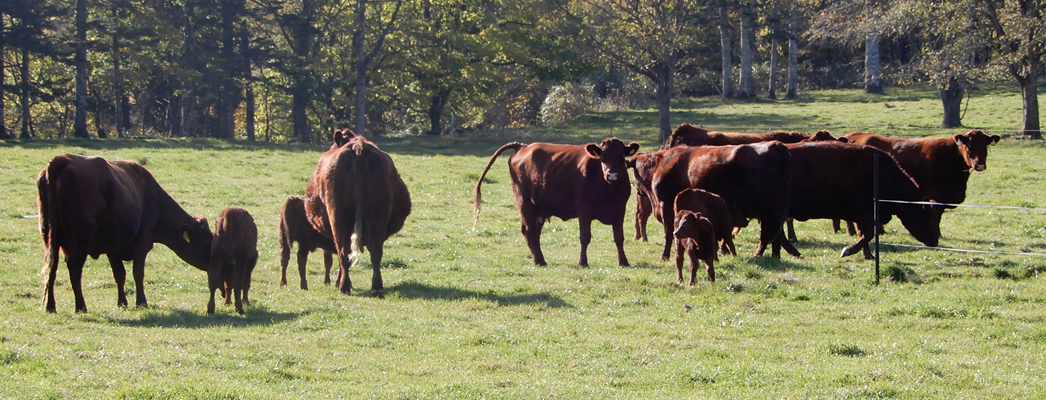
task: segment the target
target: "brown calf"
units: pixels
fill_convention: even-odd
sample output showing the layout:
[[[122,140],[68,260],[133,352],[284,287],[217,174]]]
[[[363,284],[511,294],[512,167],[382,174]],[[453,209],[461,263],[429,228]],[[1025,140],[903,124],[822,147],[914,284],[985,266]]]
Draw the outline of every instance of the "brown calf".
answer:
[[[208,271],[210,298],[207,307],[207,314],[213,314],[215,310],[215,290],[221,290],[227,306],[235,297],[235,309],[240,314],[244,314],[243,304],[249,305],[249,291],[251,283],[251,276],[258,259],[257,242],[257,228],[251,215],[243,208],[227,208],[220,213],[215,222],[214,238],[211,247],[211,264]]]
[[[286,274],[293,244],[298,243],[297,261],[301,290],[308,290],[306,271],[307,260],[310,253],[318,249],[323,249],[324,273],[324,284],[330,284],[330,272],[333,261],[332,255],[336,250],[329,233],[325,235],[314,229],[307,219],[303,198],[298,197],[289,197],[280,211],[280,224],[278,240],[279,244],[281,272],[280,286],[284,286],[288,283]]]
[[[713,223],[702,214],[686,210],[676,211],[674,223],[675,227],[674,231],[676,254],[677,282],[682,283],[683,279],[683,262],[684,252],[689,258],[690,286],[695,285],[696,277],[697,260],[701,260],[705,263],[707,275],[710,282],[715,283],[714,262],[718,260],[715,230]]]

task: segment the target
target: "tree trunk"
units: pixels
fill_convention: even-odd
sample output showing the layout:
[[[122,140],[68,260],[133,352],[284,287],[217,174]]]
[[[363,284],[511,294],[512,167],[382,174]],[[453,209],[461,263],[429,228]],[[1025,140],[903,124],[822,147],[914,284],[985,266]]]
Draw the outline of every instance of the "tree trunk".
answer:
[[[292,93],[292,119],[294,132],[293,136],[301,143],[309,143],[311,140],[311,135],[307,117],[307,106],[309,102],[309,98],[307,94],[299,90]]]
[[[307,65],[313,57],[313,38],[315,34],[313,28],[315,5],[312,0],[301,0],[301,17],[298,24],[294,26],[297,44],[293,50],[299,64],[296,72],[299,76],[294,76],[295,86],[290,90],[292,98],[292,110],[293,137],[301,143],[311,143],[311,131],[308,123],[307,108],[311,100],[312,82]]]
[[[195,89],[190,89],[185,95],[182,101],[183,108],[182,110],[183,132],[185,137],[194,137],[198,136],[198,122],[196,116],[196,106],[197,100],[195,94]]]
[[[659,119],[659,143],[666,143],[672,131],[670,120],[671,100],[672,98],[675,57],[673,54],[663,65],[658,66],[657,76],[658,78],[656,84],[657,88]]]
[[[3,82],[5,82],[5,72],[4,63],[0,61],[0,140],[7,140],[12,138],[7,131],[5,119],[5,103],[4,98],[6,94],[3,87]],[[4,60],[5,58],[6,37],[4,32],[6,28],[2,13],[0,15],[0,60]]]
[[[451,92],[451,88],[442,88],[432,98],[428,112],[428,116],[430,121],[430,130],[426,133],[429,135],[441,135],[443,130],[442,122],[441,118],[446,105],[448,102]]]
[[[238,8],[234,0],[222,0],[220,5],[221,19],[222,86],[221,90],[218,110],[219,114],[219,124],[217,132],[217,138],[230,141],[235,135],[235,112],[238,106],[240,94],[235,81],[235,73],[240,67],[240,63],[236,59],[235,52],[236,20],[238,16]]]
[[[86,35],[87,27],[87,15],[86,0],[76,0],[75,23],[76,37],[74,63],[75,67],[75,102],[74,125],[74,136],[81,138],[89,138],[86,119],[87,63],[88,62],[86,53],[87,39]]]
[[[365,110],[366,70],[367,68],[363,43],[365,23],[365,0],[357,0],[356,5],[356,30],[353,39],[352,44],[356,54],[355,67],[356,71],[355,94],[355,134],[364,135],[366,116]]]
[[[738,93],[738,98],[750,99],[755,97],[753,70],[755,47],[754,38],[755,12],[751,3],[746,3],[742,5],[741,19],[740,52],[740,73]]]
[[[1018,82],[1021,86],[1023,105],[1022,121],[1020,131],[1021,135],[1026,135],[1031,139],[1039,140],[1043,139],[1042,133],[1040,129],[1039,107],[1037,89],[1037,82],[1039,67],[1039,63],[1033,58],[1029,57],[1030,65],[1025,68],[1025,76],[1018,77]]]
[[[180,81],[176,79],[172,79],[172,85],[170,95],[170,100],[167,112],[169,121],[170,129],[169,133],[171,137],[180,137],[183,135],[182,128],[182,96],[177,93],[181,85]]]
[[[31,126],[31,114],[30,109],[31,105],[29,92],[30,94],[30,65],[28,48],[23,47],[22,52],[21,69],[20,67],[21,79],[20,85],[21,95],[21,114],[22,120],[20,136],[21,139],[29,139],[32,137],[30,132]]]
[[[798,98],[797,92],[798,80],[798,7],[793,3],[790,12],[789,32],[788,33],[789,60],[788,75],[788,88],[784,99],[794,100]]]
[[[872,34],[866,41],[865,54],[865,92],[872,94],[884,94],[881,75],[880,58],[880,36],[876,34]]]
[[[768,90],[768,98],[772,99],[776,99],[777,83],[778,58],[779,38],[780,34],[779,29],[778,3],[776,0],[772,0],[770,22],[771,20],[771,35],[770,58]]]
[[[718,0],[719,16],[719,27],[721,43],[722,73],[722,97],[729,100],[735,96],[733,83],[732,72],[731,43],[729,31],[729,24],[726,0]]]
[[[957,77],[950,77],[946,87],[939,89],[939,94],[943,105],[944,113],[943,120],[941,126],[943,128],[956,128],[962,126],[961,119],[961,105],[964,92],[964,87]]]
[[[256,141],[255,120],[255,98],[252,81],[252,65],[250,47],[250,35],[246,21],[243,21],[241,31],[242,35],[241,42],[241,50],[243,59],[245,95],[245,127],[246,137],[248,141]]]
[[[112,45],[111,54],[113,65],[113,91],[115,132],[117,137],[122,138],[126,137],[123,114],[124,90],[122,86],[121,61],[119,51],[119,38],[117,26],[119,22],[117,5],[114,1],[110,8],[111,14],[111,21],[112,25],[110,29],[112,33]]]

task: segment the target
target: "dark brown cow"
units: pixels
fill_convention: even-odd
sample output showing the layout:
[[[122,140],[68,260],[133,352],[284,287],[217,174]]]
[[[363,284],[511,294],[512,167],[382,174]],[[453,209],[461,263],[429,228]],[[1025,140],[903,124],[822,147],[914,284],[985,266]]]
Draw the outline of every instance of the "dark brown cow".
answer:
[[[963,134],[958,134],[948,137],[943,137],[912,139],[890,138],[863,132],[853,132],[844,136],[852,142],[871,146],[887,152],[897,160],[898,165],[908,173],[920,187],[926,197],[937,202],[949,204],[961,204],[965,199],[967,184],[971,171],[981,171],[986,170],[987,148],[1001,140],[999,135],[987,135],[976,129]]]
[[[673,203],[677,214],[681,211],[690,211],[700,214],[708,219],[715,228],[714,234],[717,241],[722,241],[722,249],[724,254],[730,254],[736,256],[736,249],[732,240],[734,227],[742,227],[747,226],[747,220],[739,216],[735,217],[739,213],[735,210],[731,210],[725,201],[718,195],[701,189],[687,189],[678,193]]]
[[[646,226],[650,215],[653,214],[660,221],[661,216],[660,211],[655,209],[656,203],[651,201],[652,197],[651,192],[651,184],[656,167],[660,164],[660,152],[647,152],[645,153],[636,153],[628,162],[628,166],[633,169],[635,179],[636,193],[636,200],[635,223],[636,232],[635,239],[646,242],[648,239],[646,230]]]
[[[819,130],[808,138],[801,141],[804,142],[835,141],[845,143],[849,143],[848,139],[844,137],[837,138],[832,136],[829,130]],[[791,218],[787,220],[786,227],[786,237],[790,242],[795,243],[797,239],[795,234],[793,221]],[[838,233],[840,230],[840,220],[836,219],[833,219],[832,224],[833,232]],[[848,233],[852,236],[856,234],[852,223],[847,222]]]
[[[754,144],[731,146],[679,146],[662,151],[662,161],[655,172],[652,184],[652,192],[661,210],[662,220],[665,225],[665,248],[661,258],[666,260],[670,257],[674,226],[674,201],[677,194],[686,189],[699,188],[719,195],[731,208],[738,211],[734,218],[756,218],[761,222],[760,240],[755,254],[760,255],[779,235],[788,211],[790,171],[791,157],[787,148],[779,142],[763,142]],[[784,249],[800,258],[799,253],[786,244]],[[773,256],[780,256],[776,247]]]
[[[345,129],[334,133],[335,145],[321,156],[316,169],[308,183],[305,200],[306,214],[314,229],[320,232],[331,232],[340,265],[337,285],[341,292],[349,294],[353,288],[349,273],[353,256],[359,255],[364,248],[369,251],[373,270],[372,281],[372,293],[378,297],[384,297],[384,286],[380,271],[384,242],[403,227],[406,219],[411,211],[411,201],[409,191],[398,173],[390,156],[376,147],[372,142]]]
[[[207,314],[213,314],[215,310],[215,302],[214,295],[216,290],[221,290],[227,306],[234,297],[236,313],[244,314],[243,304],[250,305],[249,296],[252,274],[258,260],[257,241],[257,228],[253,218],[247,211],[241,208],[227,208],[220,213],[215,222],[214,238],[211,246],[210,267],[208,271],[210,298],[207,307]]]
[[[667,142],[668,147],[673,147],[681,145],[695,146],[712,145],[729,145],[748,144],[775,140],[785,143],[795,143],[806,139],[811,136],[803,132],[785,131],[772,131],[765,133],[739,133],[715,131],[700,127],[696,127],[686,122],[678,126],[670,136]]]
[[[715,275],[714,262],[718,260],[716,241],[717,237],[715,233],[716,228],[712,222],[702,214],[686,210],[680,210],[676,212],[674,222],[675,230],[673,234],[675,238],[676,256],[677,282],[682,283],[682,277],[684,252],[689,258],[689,267],[690,277],[689,286],[694,286],[696,279],[697,261],[701,260],[705,263],[707,275],[710,282],[715,283]]]
[[[508,161],[513,190],[522,221],[522,231],[532,255],[533,262],[538,265],[547,265],[540,247],[540,236],[543,223],[553,216],[565,220],[579,218],[581,249],[578,265],[588,266],[587,248],[591,240],[591,222],[595,220],[611,225],[620,265],[627,266],[628,262],[623,249],[623,222],[626,204],[631,191],[625,158],[636,153],[640,146],[636,141],[626,145],[618,138],[606,138],[600,144],[568,145],[541,143],[526,144],[515,142],[504,145],[495,151],[474,188],[475,217],[478,222],[481,200],[480,188],[485,175],[500,154],[510,149],[515,151]]]
[[[873,195],[874,155],[879,154],[879,184],[881,197],[909,201],[924,201],[924,196],[915,183],[894,161],[888,154],[872,147],[834,142],[813,142],[787,145],[792,157],[790,217],[800,221],[812,219],[839,219],[855,222],[862,238],[856,243],[845,248],[842,253],[843,258],[862,250],[866,259],[872,257],[867,245],[873,236],[874,214]],[[938,216],[931,206],[890,203],[883,203],[880,207],[881,215],[895,215],[916,239],[928,246],[937,246],[940,233]]]
[[[61,249],[65,255],[77,312],[87,312],[81,286],[82,271],[87,255],[97,259],[102,253],[107,255],[115,279],[119,306],[128,305],[124,290],[126,275],[123,260],[133,261],[133,275],[136,286],[136,306],[147,307],[144,291],[144,271],[146,256],[155,243],[161,243],[172,249],[179,258],[202,270],[208,270],[212,233],[205,218],[193,218],[159,185],[151,173],[134,161],[108,161],[102,158],[67,154],[53,158],[37,177],[39,221],[43,242],[47,250],[45,270],[48,275],[44,296],[44,304],[48,312],[55,312],[54,286]]]
[[[332,254],[337,252],[329,233],[325,235],[315,230],[309,221],[306,215],[304,200],[299,197],[289,197],[280,211],[280,226],[278,239],[280,250],[280,257],[281,273],[280,286],[285,286],[287,282],[286,273],[290,258],[293,243],[298,242],[297,263],[301,290],[308,290],[306,274],[306,269],[309,253],[319,249],[323,249],[324,273],[324,284],[330,284],[330,271],[333,263]]]

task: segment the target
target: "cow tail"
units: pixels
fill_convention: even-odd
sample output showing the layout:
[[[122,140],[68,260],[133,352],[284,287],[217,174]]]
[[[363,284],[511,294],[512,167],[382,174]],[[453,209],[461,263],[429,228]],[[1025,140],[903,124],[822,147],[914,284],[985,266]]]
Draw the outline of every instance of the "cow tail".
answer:
[[[278,241],[281,258],[281,266],[289,262],[289,258],[290,250],[292,246],[287,219],[288,207],[285,205],[281,211],[279,224],[278,237]],[[304,221],[299,221],[299,223],[310,223],[307,219]],[[304,209],[304,200],[302,203]]]
[[[363,252],[363,245],[360,243],[366,243],[364,224],[364,197],[362,192],[367,185],[358,185],[354,190],[356,208],[355,213],[355,223],[353,228],[353,232],[350,237],[350,258],[356,259]],[[357,141],[352,144],[356,155],[353,160],[354,165],[353,167],[355,175],[353,182],[360,182],[367,177],[363,170],[365,166],[364,155],[364,143]],[[375,269],[381,266],[374,266]]]
[[[474,200],[474,208],[473,229],[477,224],[481,209],[481,186],[486,174],[489,170],[499,155],[505,151],[510,149],[517,151],[527,145],[519,142],[511,142],[502,146],[496,150],[490,159],[478,180],[473,192]]]
[[[56,232],[60,227],[57,196],[60,172],[67,166],[67,160],[63,158],[56,158],[49,163],[47,168],[39,174],[37,182],[38,188],[39,225],[45,250],[45,263],[39,273],[44,276],[45,282],[58,267],[60,246],[60,242],[57,237],[60,233]]]

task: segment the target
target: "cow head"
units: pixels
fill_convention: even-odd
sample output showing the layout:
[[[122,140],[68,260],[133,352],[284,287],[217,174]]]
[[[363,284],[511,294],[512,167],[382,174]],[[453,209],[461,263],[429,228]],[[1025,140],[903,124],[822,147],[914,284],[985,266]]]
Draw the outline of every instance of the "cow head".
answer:
[[[196,218],[192,222],[181,224],[178,228],[178,237],[175,241],[176,244],[169,246],[177,255],[191,265],[202,270],[209,270],[211,246],[213,239],[213,235],[208,224],[207,219],[201,216]]]
[[[340,147],[349,142],[353,138],[357,136],[351,129],[346,128],[342,129],[333,131],[332,137],[334,145],[332,149]]]
[[[940,217],[941,213],[934,206],[926,205],[905,205],[900,207],[896,215],[908,232],[916,239],[925,245],[931,247],[935,247],[938,245],[940,236]]]
[[[959,149],[966,163],[972,170],[981,171],[986,170],[987,149],[989,145],[993,145],[1001,139],[999,135],[987,135],[977,128],[964,134],[957,134],[953,138]]]
[[[626,157],[630,157],[636,153],[641,146],[636,142],[631,142],[627,146],[620,140],[616,138],[606,138],[600,144],[590,143],[586,145],[586,150],[592,157],[600,160],[604,180],[609,183],[614,183],[620,180],[627,182],[627,164]]]

